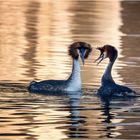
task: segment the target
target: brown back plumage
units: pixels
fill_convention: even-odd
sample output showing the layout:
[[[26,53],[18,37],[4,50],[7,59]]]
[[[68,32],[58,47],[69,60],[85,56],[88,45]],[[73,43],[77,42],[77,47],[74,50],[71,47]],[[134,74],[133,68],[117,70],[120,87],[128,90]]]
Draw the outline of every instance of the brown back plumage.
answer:
[[[78,53],[78,49],[82,48],[82,46],[85,50],[84,57],[85,59],[88,58],[88,57],[92,50],[91,45],[85,42],[75,42],[71,44],[68,51],[70,56],[75,59],[78,59],[79,55]]]

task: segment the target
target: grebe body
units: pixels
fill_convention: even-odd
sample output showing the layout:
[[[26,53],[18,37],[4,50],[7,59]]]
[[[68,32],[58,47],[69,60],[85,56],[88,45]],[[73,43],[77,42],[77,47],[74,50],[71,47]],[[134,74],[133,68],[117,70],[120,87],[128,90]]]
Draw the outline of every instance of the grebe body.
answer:
[[[101,81],[101,85],[99,89],[98,90],[98,95],[103,96],[117,96],[122,97],[131,96],[135,96],[135,91],[134,91],[131,89],[125,86],[114,83],[116,82],[114,81],[111,73],[113,65],[118,55],[118,52],[116,48],[110,45],[105,45],[102,47],[100,47],[96,49],[100,50],[100,55],[98,59],[96,61],[100,60],[99,61],[98,64],[103,60],[106,58],[109,58],[109,62],[103,75]]]
[[[51,91],[56,92],[60,91],[64,92],[75,91],[80,91],[81,89],[81,77],[80,72],[79,55],[84,65],[84,59],[86,59],[89,55],[92,50],[90,44],[83,42],[76,42],[72,44],[71,44],[68,51],[73,61],[72,71],[71,74],[67,80],[46,80],[38,82],[34,81],[31,82],[28,88],[29,91],[32,92],[46,92]]]

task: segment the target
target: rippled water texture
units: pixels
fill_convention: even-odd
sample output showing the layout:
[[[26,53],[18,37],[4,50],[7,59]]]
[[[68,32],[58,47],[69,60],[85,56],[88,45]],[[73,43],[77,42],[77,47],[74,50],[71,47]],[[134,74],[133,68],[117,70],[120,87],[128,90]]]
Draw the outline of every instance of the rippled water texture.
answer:
[[[95,48],[84,66],[81,65],[81,72],[83,85],[83,89],[81,93],[77,93],[66,95],[51,95],[29,94],[26,88],[29,82],[33,80],[56,79],[66,79],[71,71],[71,59],[68,55],[67,51],[69,44],[75,41],[85,41],[91,44],[93,48],[107,44],[112,44],[119,50],[119,57],[116,62],[112,73],[116,82],[126,85],[135,90],[139,96],[140,92],[140,59],[139,55],[140,51],[140,1],[130,0],[121,1],[117,0],[44,0],[0,0],[0,87],[0,140],[60,140],[65,139],[69,140],[74,139],[97,139],[114,139],[112,140],[140,139],[140,98],[130,99],[113,99],[110,101],[101,99],[96,96],[96,92],[100,84],[100,79],[108,61],[106,60],[97,66],[93,61],[99,55]]]

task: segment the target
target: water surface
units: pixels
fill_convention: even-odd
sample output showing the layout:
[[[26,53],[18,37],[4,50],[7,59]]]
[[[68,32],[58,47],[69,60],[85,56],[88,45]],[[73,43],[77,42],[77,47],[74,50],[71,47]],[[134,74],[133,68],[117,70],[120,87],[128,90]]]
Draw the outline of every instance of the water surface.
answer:
[[[81,93],[75,93],[67,95],[51,95],[29,94],[26,88],[29,82],[33,80],[56,79],[66,79],[69,75],[71,71],[71,59],[68,55],[67,50],[69,45],[75,41],[85,41],[91,44],[93,48],[107,44],[112,44],[119,50],[119,57],[114,65],[112,74],[116,82],[128,86],[136,91],[139,96],[140,92],[140,59],[139,55],[140,49],[139,45],[140,43],[140,15],[140,2],[127,0],[122,1],[116,0],[93,0],[89,1],[79,0],[30,0],[26,1],[16,0],[0,0],[0,59],[0,121],[0,140],[11,140],[15,139],[26,140],[54,140],[65,139],[69,140],[74,139],[124,139],[140,139],[140,98],[132,99],[112,99],[111,101],[99,99],[96,95],[97,90],[100,85],[100,80],[104,70],[108,61],[106,60],[98,66],[92,62],[98,57],[98,52],[95,48],[83,67],[81,61],[81,72],[83,88]]]

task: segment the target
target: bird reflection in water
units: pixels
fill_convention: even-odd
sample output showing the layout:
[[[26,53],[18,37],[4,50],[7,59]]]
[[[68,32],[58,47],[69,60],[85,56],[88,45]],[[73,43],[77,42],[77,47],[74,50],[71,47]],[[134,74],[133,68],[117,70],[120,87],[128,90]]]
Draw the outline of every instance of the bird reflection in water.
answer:
[[[81,107],[80,105],[81,91],[77,91],[79,92],[69,92],[65,93],[60,92],[56,93],[49,93],[47,94],[39,93],[39,95],[42,94],[46,96],[55,96],[62,97],[64,102],[65,106],[64,106],[57,108],[57,111],[61,112],[65,111],[69,112],[69,115],[65,116],[62,120],[63,121],[56,122],[56,124],[59,123],[59,124],[62,123],[62,126],[55,127],[55,129],[62,130],[65,135],[70,138],[88,138],[87,132],[88,130],[84,128],[82,128],[83,126],[86,122],[85,119],[87,118],[84,116],[80,116],[80,111]],[[31,93],[34,94],[38,94],[36,93]]]
[[[104,130],[102,131],[105,131],[105,134],[107,138],[113,138],[112,133],[113,133],[113,129],[114,129],[116,128],[114,126],[111,126],[113,118],[114,120],[114,115],[115,114],[111,113],[111,107],[110,106],[111,102],[110,104],[111,100],[112,99],[106,98],[100,98],[102,107],[102,113],[103,111],[102,116],[104,116],[105,117],[102,122],[103,124],[104,122],[106,126]]]
[[[134,106],[134,102],[135,102],[137,98],[130,97],[126,98],[118,98],[120,99],[116,98],[101,97],[99,98],[101,103],[102,112],[101,117],[102,115],[103,119],[101,122],[105,127],[102,131],[106,133],[105,134],[103,137],[111,138],[115,138],[119,135],[121,135],[121,131],[119,131],[119,125],[116,124],[120,123],[118,124],[124,123],[126,123],[122,121],[125,119],[118,119],[116,116],[120,116],[121,113],[122,118],[123,118],[123,112],[129,112],[131,108],[131,106]],[[102,130],[98,130],[100,131]]]
[[[86,117],[84,116],[80,116],[80,102],[81,92],[76,93],[67,95],[69,96],[69,107],[70,115],[68,116],[70,120],[70,126],[68,128],[68,134],[67,132],[68,137],[75,138],[88,138],[87,134],[86,136],[87,132],[86,134],[87,129],[83,128],[85,129],[81,128],[82,126],[83,125],[84,125],[86,121],[85,122]]]

